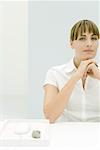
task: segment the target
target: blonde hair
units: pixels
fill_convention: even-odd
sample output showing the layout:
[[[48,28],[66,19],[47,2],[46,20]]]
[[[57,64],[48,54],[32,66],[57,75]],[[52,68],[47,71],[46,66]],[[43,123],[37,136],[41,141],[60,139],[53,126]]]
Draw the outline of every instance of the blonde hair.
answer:
[[[89,20],[82,20],[78,22],[72,27],[71,31],[70,38],[71,41],[76,40],[77,40],[78,36],[81,35],[86,32],[92,33],[97,35],[99,40],[100,33],[99,35],[99,30],[95,23]]]

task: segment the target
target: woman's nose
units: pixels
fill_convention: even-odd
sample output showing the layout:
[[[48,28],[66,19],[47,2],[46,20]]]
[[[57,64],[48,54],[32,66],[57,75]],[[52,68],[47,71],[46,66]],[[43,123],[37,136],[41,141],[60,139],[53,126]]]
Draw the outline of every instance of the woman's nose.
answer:
[[[86,42],[87,47],[91,47],[92,45],[92,41],[91,40],[87,40],[87,44]]]

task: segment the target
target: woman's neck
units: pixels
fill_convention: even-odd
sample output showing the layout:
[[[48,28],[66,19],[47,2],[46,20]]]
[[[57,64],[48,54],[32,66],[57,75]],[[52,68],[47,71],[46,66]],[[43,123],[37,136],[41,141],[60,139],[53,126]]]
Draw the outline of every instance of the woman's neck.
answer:
[[[74,60],[74,64],[77,69],[78,68],[81,62],[82,61],[78,60],[75,56],[73,62]]]

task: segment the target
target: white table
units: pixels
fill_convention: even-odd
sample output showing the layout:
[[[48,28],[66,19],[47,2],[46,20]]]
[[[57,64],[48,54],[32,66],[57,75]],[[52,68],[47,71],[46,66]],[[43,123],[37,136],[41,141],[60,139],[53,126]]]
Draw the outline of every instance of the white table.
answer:
[[[56,149],[61,149],[63,150],[68,148],[68,150],[100,150],[100,123],[96,123],[74,122],[76,123],[68,122],[65,122],[61,123],[49,124],[49,128],[48,126],[49,132],[47,136],[46,134],[47,138],[49,135],[49,142],[51,143],[44,145],[46,146],[39,146],[35,147],[35,149],[36,150],[49,150],[53,149],[54,150],[56,146]],[[26,146],[16,147],[12,146],[14,147],[0,147],[0,150],[33,150],[34,148],[34,147]],[[44,125],[45,127],[45,122]]]
[[[93,148],[95,150],[100,150],[100,123],[91,123],[79,122],[75,123],[67,122],[65,123],[60,123],[52,125],[51,126],[52,136],[51,141],[51,145],[54,146],[59,146],[59,147],[63,146],[73,148],[77,147],[76,148],[75,150],[79,148],[81,150],[82,150],[82,147],[85,150],[90,147],[91,150]]]

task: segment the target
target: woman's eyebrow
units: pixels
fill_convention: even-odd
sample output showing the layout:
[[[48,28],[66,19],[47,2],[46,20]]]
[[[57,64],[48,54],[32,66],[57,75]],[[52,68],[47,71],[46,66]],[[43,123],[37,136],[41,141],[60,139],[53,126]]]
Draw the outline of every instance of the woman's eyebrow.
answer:
[[[96,34],[92,34],[91,36],[98,36]],[[86,35],[84,34],[79,35],[81,36],[85,36],[86,38]]]
[[[91,36],[98,36],[96,34],[92,34]]]

